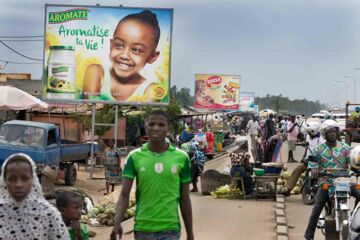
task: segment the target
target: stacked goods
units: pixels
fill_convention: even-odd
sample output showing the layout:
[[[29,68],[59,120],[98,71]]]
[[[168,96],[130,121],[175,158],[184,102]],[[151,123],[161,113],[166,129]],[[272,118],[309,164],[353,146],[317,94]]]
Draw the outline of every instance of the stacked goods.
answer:
[[[225,185],[223,186],[222,186],[216,189],[215,191],[211,192],[211,196],[217,199],[218,198],[228,199],[229,197],[230,191],[230,187],[229,185]]]
[[[116,207],[115,204],[104,204],[100,205],[97,205],[92,208],[87,215],[83,215],[81,219],[83,223],[87,223],[90,224],[94,226],[113,226],[114,224],[114,219],[116,211]],[[124,217],[123,221],[124,221],[134,216],[135,205],[135,201],[134,200],[130,200],[128,209],[127,210]]]
[[[291,175],[288,171],[283,171],[279,178],[277,182],[277,192],[279,193],[283,193],[287,191],[287,188],[286,188],[288,180],[290,179]],[[305,177],[305,173],[304,173],[302,174],[301,174],[300,178],[297,182],[294,188],[293,189],[293,193],[296,194],[300,194],[300,192],[303,180]]]
[[[231,183],[231,185],[225,185],[218,188],[215,191],[211,192],[211,196],[216,199],[243,199],[243,195],[244,193],[238,188],[234,188]]]

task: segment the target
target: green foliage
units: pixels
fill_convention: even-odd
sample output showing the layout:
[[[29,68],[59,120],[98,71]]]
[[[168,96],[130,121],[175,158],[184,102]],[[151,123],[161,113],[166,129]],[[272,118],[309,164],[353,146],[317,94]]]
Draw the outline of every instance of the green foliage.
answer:
[[[169,124],[170,132],[175,138],[176,134],[179,134],[181,130],[181,125],[179,121],[179,116],[181,113],[181,108],[179,104],[176,100],[172,99],[171,98],[170,103],[167,107],[166,110],[169,116],[170,120]]]
[[[106,105],[101,109],[96,111],[95,117],[95,121],[96,123],[100,123],[113,124],[115,120],[115,111],[111,105]],[[71,116],[75,119],[73,120],[78,121],[83,124],[83,125],[86,131],[91,131],[92,125],[92,115],[88,115],[81,113],[72,113]],[[99,136],[101,138],[107,131],[111,129],[111,126],[95,126],[95,135]]]
[[[174,99],[178,102],[180,106],[193,106],[194,101],[194,97],[190,94],[190,89],[188,88],[180,88],[182,89],[178,90],[175,84],[174,86],[170,88],[170,99]]]
[[[280,112],[287,112],[290,114],[304,114],[308,116],[314,113],[318,112],[322,109],[326,109],[326,106],[322,104],[318,101],[311,101],[304,99],[299,99],[291,100],[287,97],[280,95],[276,96],[268,94],[264,97],[255,97],[255,103],[260,106],[260,110],[268,108],[272,109],[279,113]]]

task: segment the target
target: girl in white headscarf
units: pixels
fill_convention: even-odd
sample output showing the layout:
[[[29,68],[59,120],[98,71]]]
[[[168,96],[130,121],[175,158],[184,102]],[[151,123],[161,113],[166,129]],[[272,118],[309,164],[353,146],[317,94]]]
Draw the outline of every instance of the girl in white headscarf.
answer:
[[[58,210],[47,201],[43,196],[42,189],[36,174],[36,168],[34,163],[30,157],[24,154],[13,154],[4,163],[1,170],[0,183],[0,240],[58,240],[66,240],[70,239],[65,225]]]

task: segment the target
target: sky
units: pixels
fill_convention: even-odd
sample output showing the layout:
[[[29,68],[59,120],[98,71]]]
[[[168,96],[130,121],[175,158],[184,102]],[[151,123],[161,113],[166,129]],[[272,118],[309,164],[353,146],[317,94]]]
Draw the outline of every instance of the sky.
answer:
[[[174,15],[171,60],[171,85],[194,89],[194,78],[196,73],[241,75],[241,91],[255,92],[257,96],[281,94],[290,98],[317,100],[334,106],[347,98],[354,100],[355,85],[360,89],[360,70],[356,70],[360,65],[360,2],[355,0],[227,0],[220,1],[210,0],[125,0],[121,1],[107,0],[48,1],[0,0],[0,41],[5,36],[44,35],[44,21],[45,3],[59,4],[94,5],[99,2],[104,6],[116,6],[120,4],[130,7],[151,7],[174,8]],[[38,42],[5,42],[10,46],[26,56],[43,59],[43,42]],[[42,75],[42,64],[26,65],[8,64],[0,72],[12,72],[31,73],[34,79],[40,79]],[[33,62],[13,53],[0,44],[0,60],[20,62]],[[360,100],[360,90],[358,95],[356,99]]]

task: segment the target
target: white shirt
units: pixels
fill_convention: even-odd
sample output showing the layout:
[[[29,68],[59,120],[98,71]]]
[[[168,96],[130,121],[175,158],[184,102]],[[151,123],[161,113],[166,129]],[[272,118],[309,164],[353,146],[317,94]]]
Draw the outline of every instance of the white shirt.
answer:
[[[307,155],[306,153],[306,158],[307,158],[312,154],[315,149],[317,145],[324,143],[325,141],[321,135],[318,137],[312,138],[312,140],[308,134],[306,137],[306,142],[309,143],[308,148]]]
[[[254,135],[258,134],[259,123],[256,121],[252,121],[254,120],[250,119],[247,124],[247,128],[249,129],[250,135]]]

